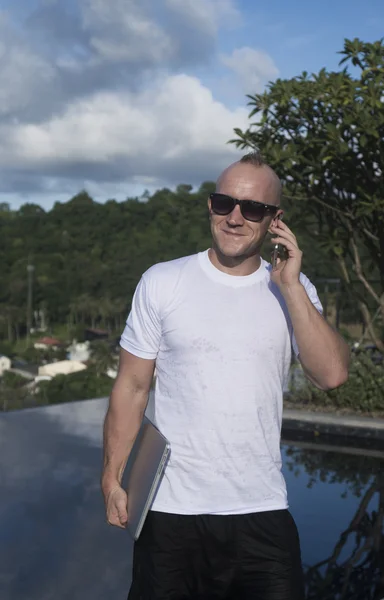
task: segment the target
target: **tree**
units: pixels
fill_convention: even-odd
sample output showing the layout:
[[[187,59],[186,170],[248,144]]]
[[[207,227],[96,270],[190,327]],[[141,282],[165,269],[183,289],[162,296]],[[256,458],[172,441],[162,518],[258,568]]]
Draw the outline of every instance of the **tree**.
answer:
[[[336,261],[347,290],[357,301],[366,327],[374,343],[384,352],[384,342],[373,325],[378,314],[384,319],[384,179],[382,171],[384,160],[384,40],[368,43],[356,39],[345,40],[341,63],[348,65],[338,72],[328,72],[324,69],[310,76],[305,72],[290,80],[279,80],[270,84],[264,93],[247,97],[252,108],[249,118],[255,120],[246,131],[235,129],[236,138],[229,141],[244,149],[260,149],[268,162],[279,174],[284,184],[289,209],[301,219],[306,218],[311,225],[311,233]]]
[[[206,199],[216,186],[213,182],[206,181],[194,191],[185,183],[175,190],[161,189],[142,201],[134,198],[121,202],[110,200],[104,204],[95,203],[86,193],[80,193],[67,203],[57,204],[50,210],[45,212],[30,204],[22,209],[0,214],[0,340],[13,337],[14,342],[26,333],[27,297],[28,290],[26,272],[28,255],[32,255],[35,272],[33,290],[34,310],[43,306],[49,318],[49,329],[52,335],[63,338],[62,325],[67,324],[67,335],[81,339],[85,327],[94,326],[116,330],[116,334],[120,333],[127,317],[135,288],[143,272],[154,263],[173,259],[207,249],[211,240]],[[337,270],[322,248],[314,247],[312,234],[298,222],[295,215],[295,230],[305,254],[305,271],[310,278],[337,277]],[[354,320],[355,306],[348,303],[349,319]],[[11,323],[8,317],[8,307],[12,307]],[[268,248],[264,256],[268,259]]]
[[[117,360],[115,356],[114,356],[108,343],[101,341],[93,343],[91,353],[91,358],[93,369],[97,376],[105,375],[109,369],[113,370],[117,368]]]
[[[14,333],[16,333],[16,337],[19,337],[18,329],[19,323],[23,321],[24,317],[21,313],[20,309],[16,306],[9,305],[0,305],[0,328],[3,324],[6,326],[8,343],[12,343],[14,340]]]
[[[27,395],[27,391],[25,387],[26,380],[22,377],[10,371],[6,371],[0,378],[0,410],[5,411],[12,409],[23,408]]]
[[[384,362],[375,362],[368,352],[359,350],[353,353],[349,371],[349,377],[346,383],[334,390],[320,390],[307,381],[301,382],[299,389],[293,388],[287,398],[294,404],[307,405],[309,410],[320,406],[338,410],[345,409],[354,414],[360,413],[373,414],[382,413],[384,405]]]
[[[82,371],[66,375],[57,375],[49,381],[43,381],[39,383],[38,390],[34,397],[35,405],[49,404],[53,404],[104,397],[110,395],[113,383],[109,377],[104,375],[96,376],[92,369],[87,369]]]

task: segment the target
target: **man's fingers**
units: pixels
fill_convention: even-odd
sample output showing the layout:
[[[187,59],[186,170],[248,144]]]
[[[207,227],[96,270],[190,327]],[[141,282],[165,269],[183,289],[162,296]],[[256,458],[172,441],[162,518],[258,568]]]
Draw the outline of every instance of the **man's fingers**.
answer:
[[[116,517],[111,517],[107,519],[107,522],[109,525],[121,528],[126,528],[126,523],[125,525],[120,522],[120,520],[119,516],[114,516]]]
[[[122,528],[125,528],[127,524],[127,513],[123,511],[118,511],[117,509],[107,514],[107,520],[108,524]]]
[[[121,525],[125,527],[127,523],[128,517],[126,500],[123,498],[119,498],[118,502],[116,504],[117,511],[119,520]]]
[[[298,247],[297,244],[292,241],[282,237],[276,237],[271,240],[272,243],[276,244],[280,244],[284,246],[289,251],[287,252],[291,252],[295,254],[299,253],[300,256],[302,253]]]
[[[127,524],[128,519],[127,504],[127,494],[122,488],[118,488],[111,493],[108,499],[107,506],[107,520],[109,524],[116,526],[125,528]]]
[[[271,233],[273,233],[277,235],[281,235],[283,237],[287,236],[288,239],[291,239],[297,246],[297,241],[296,237],[286,224],[280,221],[279,220],[277,226],[271,226]]]
[[[285,231],[283,231],[280,229],[273,229],[272,232],[273,235],[276,235],[286,240],[291,242],[298,247],[298,243],[296,238],[293,233]]]

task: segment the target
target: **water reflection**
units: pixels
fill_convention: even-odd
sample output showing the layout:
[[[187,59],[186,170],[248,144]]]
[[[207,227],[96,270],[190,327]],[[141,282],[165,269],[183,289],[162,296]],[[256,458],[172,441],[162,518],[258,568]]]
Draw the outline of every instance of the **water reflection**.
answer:
[[[107,598],[125,600],[130,583],[131,542],[126,532],[106,526],[102,500],[99,489],[101,423],[105,412],[105,402],[97,401],[30,410],[2,415],[0,419],[0,478],[1,486],[0,509],[0,600],[103,600]]]
[[[129,586],[132,545],[126,532],[108,527],[105,523],[104,510],[99,489],[99,477],[101,461],[101,426],[106,407],[106,399],[2,414],[0,420],[0,597],[9,600],[106,600],[125,600]],[[379,600],[384,597],[383,577],[383,481],[380,471],[380,454],[345,449],[343,454],[332,449],[285,442],[283,446],[284,470],[288,485],[291,507],[300,531],[305,569],[308,600]]]
[[[285,454],[285,468],[299,478],[304,468],[307,478],[306,489],[314,489],[322,485],[333,489],[335,496],[333,500],[337,513],[336,503],[340,498],[339,506],[347,512],[352,506],[352,515],[347,516],[347,523],[339,522],[339,528],[329,529],[329,513],[322,510],[323,526],[332,541],[332,549],[328,549],[311,564],[306,563],[305,550],[303,554],[305,569],[307,600],[382,600],[384,596],[384,561],[383,528],[384,504],[384,479],[380,469],[382,463],[379,457],[380,453],[370,450],[360,450],[345,448],[343,452],[334,452],[330,447],[321,449],[304,444],[304,448],[286,445]],[[313,543],[317,544],[318,530],[314,522],[311,529],[309,522],[307,532],[311,535]],[[298,514],[297,518],[299,529],[302,515]],[[306,539],[306,533],[302,532],[302,541]],[[321,493],[317,498],[322,499],[321,490],[316,490]]]

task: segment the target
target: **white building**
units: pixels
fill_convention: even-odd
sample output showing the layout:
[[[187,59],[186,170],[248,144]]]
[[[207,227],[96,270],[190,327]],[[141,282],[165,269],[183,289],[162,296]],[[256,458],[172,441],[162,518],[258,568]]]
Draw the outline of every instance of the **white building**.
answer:
[[[75,339],[72,343],[67,349],[67,356],[68,360],[74,361],[85,362],[90,359],[90,342],[88,341],[82,343],[78,343]]]
[[[60,341],[56,338],[46,336],[34,342],[34,348],[38,350],[47,350],[49,349],[56,350],[62,345]]]
[[[4,372],[10,370],[11,368],[11,361],[8,357],[4,355],[0,355],[0,376],[2,376]]]
[[[39,367],[38,372],[38,376],[43,376],[54,377],[61,374],[67,375],[73,373],[84,370],[87,368],[83,363],[78,361],[64,360],[44,365]]]

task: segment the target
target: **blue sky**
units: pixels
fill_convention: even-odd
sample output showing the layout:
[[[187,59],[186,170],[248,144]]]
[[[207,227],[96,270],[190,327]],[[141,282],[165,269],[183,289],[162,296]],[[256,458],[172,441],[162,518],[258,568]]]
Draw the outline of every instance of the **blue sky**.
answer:
[[[215,179],[220,171],[239,155],[226,143],[235,127],[247,127],[246,93],[261,92],[269,80],[294,77],[303,71],[316,72],[321,68],[336,69],[344,38],[358,37],[366,41],[374,41],[384,35],[384,8],[380,0],[324,0],[320,2],[273,0],[261,3],[241,0],[3,0],[0,9],[0,202],[9,202],[14,209],[26,202],[35,202],[49,209],[55,201],[65,201],[85,187],[99,202],[113,197],[119,200],[164,186],[174,187],[181,182],[197,185],[207,179]]]

